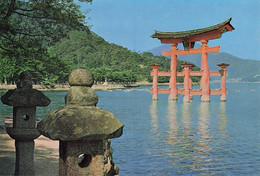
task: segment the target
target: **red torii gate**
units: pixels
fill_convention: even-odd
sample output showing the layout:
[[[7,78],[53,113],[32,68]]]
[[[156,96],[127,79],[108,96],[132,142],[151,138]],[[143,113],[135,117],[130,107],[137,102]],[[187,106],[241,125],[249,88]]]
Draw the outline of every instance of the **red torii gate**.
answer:
[[[184,101],[190,101],[192,95],[201,95],[201,101],[210,101],[210,96],[211,94],[215,95],[220,94],[221,96],[221,101],[226,101],[226,96],[227,92],[226,85],[226,79],[227,73],[226,68],[229,64],[220,64],[221,69],[220,72],[210,72],[208,66],[207,53],[219,52],[221,46],[209,47],[207,44],[209,40],[221,38],[222,34],[223,33],[234,30],[234,27],[230,24],[231,18],[216,25],[204,28],[193,30],[177,32],[165,32],[157,31],[150,37],[154,38],[158,38],[163,44],[171,44],[172,47],[170,51],[162,51],[162,56],[171,56],[171,68],[170,72],[158,72],[159,65],[151,66],[153,70],[150,75],[153,76],[153,87],[151,91],[154,100],[158,100],[158,93],[169,94],[169,100],[177,100],[178,93],[184,95]],[[201,54],[201,71],[191,71],[192,66],[189,64],[183,64],[184,70],[181,72],[177,72],[177,55],[187,55],[190,54]],[[170,76],[169,89],[161,89],[157,87],[157,76]],[[210,90],[210,76],[221,76],[221,89],[215,90]],[[192,89],[192,84],[190,76],[201,76],[200,87],[198,90]],[[184,89],[177,89],[177,76],[184,76]],[[200,48],[194,48],[195,42],[199,40],[202,44]],[[178,50],[177,47],[178,43],[183,43],[184,50]]]

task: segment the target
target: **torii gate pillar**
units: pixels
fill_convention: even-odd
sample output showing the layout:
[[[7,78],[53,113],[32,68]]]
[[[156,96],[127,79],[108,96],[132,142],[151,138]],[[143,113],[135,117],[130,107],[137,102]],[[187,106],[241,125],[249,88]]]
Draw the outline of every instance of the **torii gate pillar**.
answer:
[[[201,40],[202,46],[201,45],[202,50],[201,63],[202,76],[200,82],[200,87],[202,91],[201,100],[201,102],[209,102],[210,100],[210,74],[208,66],[207,55],[206,48],[207,50],[208,44],[207,46],[208,41],[206,40]]]
[[[185,102],[190,102],[192,98],[192,94],[191,96],[190,92],[192,88],[192,84],[191,80],[192,81],[190,77],[190,72],[193,67],[194,67],[193,64],[182,64],[182,65],[184,68],[184,92],[185,90],[183,100]]]
[[[153,72],[153,90],[152,95],[153,93],[153,100],[158,100],[158,68],[161,66],[157,65],[153,65],[150,67],[154,69],[152,70]]]
[[[178,50],[177,47],[178,43],[172,43],[174,44],[170,44],[172,45],[171,54],[171,73],[169,85],[170,89],[169,98],[167,99],[172,100],[177,100],[178,98],[177,81],[177,55],[174,53]]]
[[[222,102],[226,102],[226,93],[227,95],[226,82],[227,71],[226,68],[230,65],[228,64],[223,64],[225,63],[217,65],[221,68],[220,72],[221,78],[221,94],[220,99]]]

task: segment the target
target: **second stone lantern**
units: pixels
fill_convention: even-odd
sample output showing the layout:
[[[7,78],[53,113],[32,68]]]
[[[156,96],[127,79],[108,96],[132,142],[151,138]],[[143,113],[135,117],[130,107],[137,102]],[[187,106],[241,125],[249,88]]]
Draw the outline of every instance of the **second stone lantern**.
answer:
[[[52,111],[47,117],[47,118],[38,123],[38,128],[41,134],[53,140],[60,140],[59,155],[59,176],[74,176],[91,175],[96,176],[113,175],[117,175],[118,170],[116,171],[105,171],[107,168],[107,161],[111,161],[113,158],[105,158],[106,148],[108,139],[120,137],[123,132],[123,124],[110,112],[100,109],[102,108],[95,107],[98,101],[98,98],[91,86],[93,85],[93,76],[88,70],[82,69],[75,69],[69,76],[69,83],[71,87],[66,96],[65,99],[66,106],[58,110]]]

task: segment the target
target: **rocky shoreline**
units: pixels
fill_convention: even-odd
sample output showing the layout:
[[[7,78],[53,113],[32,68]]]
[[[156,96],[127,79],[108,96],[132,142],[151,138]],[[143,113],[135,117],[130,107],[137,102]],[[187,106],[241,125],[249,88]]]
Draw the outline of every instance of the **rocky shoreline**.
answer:
[[[92,89],[99,90],[104,90],[121,89],[130,88],[142,86],[150,86],[153,84],[146,81],[142,81],[144,82],[137,82],[133,84],[116,84],[112,83],[104,84],[94,84],[92,87]],[[41,91],[56,90],[58,91],[69,90],[70,86],[66,84],[58,84],[53,87],[45,85],[33,85],[33,88]],[[16,87],[16,85],[10,85],[0,84],[0,91],[5,91],[13,89],[17,88]],[[158,85],[169,85],[169,83],[158,83]],[[178,85],[180,84],[182,83],[178,83]]]
[[[126,85],[122,84],[97,84],[92,86],[92,89],[99,90],[119,89],[121,89],[133,87],[137,87],[141,85],[135,84]],[[56,85],[53,87],[42,85],[33,85],[33,88],[39,90],[43,91],[52,90],[69,90],[70,86],[68,85]],[[8,85],[0,84],[0,91],[5,91],[13,89],[17,88],[16,87],[16,85]],[[146,84],[149,85],[149,83]]]

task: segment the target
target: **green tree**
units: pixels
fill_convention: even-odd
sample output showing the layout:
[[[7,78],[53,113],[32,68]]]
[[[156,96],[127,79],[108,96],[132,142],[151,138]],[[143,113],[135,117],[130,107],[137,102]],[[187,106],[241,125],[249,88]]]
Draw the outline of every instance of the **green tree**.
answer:
[[[106,79],[107,72],[108,72],[106,68],[102,67],[94,69],[91,69],[91,71],[94,77],[94,80],[97,82],[104,82]]]
[[[2,59],[0,59],[0,83],[3,82],[5,83],[3,84],[8,84],[8,83],[10,79],[11,77],[12,79],[14,72],[15,74],[15,64],[14,60],[7,58],[2,56]]]
[[[70,64],[71,66],[71,62],[68,60],[62,59],[47,51],[46,52],[45,54],[40,56],[36,59],[29,59],[23,58],[19,60],[19,64],[15,58],[6,58],[0,54],[0,58],[2,58],[0,61],[0,82],[4,82],[5,84],[9,83],[13,83],[17,80],[15,80],[22,71],[30,71],[33,75],[33,82],[36,84],[41,84],[50,85],[52,86],[57,83],[62,82],[60,83],[66,82],[68,74],[70,73],[71,69]]]
[[[17,52],[11,49],[15,48],[15,49],[19,48],[23,50],[27,50],[27,48],[34,48],[45,47],[56,42],[62,37],[66,36],[67,32],[72,29],[81,29],[86,30],[86,26],[85,18],[84,14],[79,10],[80,6],[74,3],[73,0],[66,0],[62,1],[58,0],[46,0],[42,1],[38,0],[5,0],[0,2],[0,37],[1,41],[0,46],[2,50],[10,54],[14,54]],[[88,2],[92,0],[90,0],[84,0]]]
[[[2,71],[2,75],[0,77],[5,83],[15,75],[17,75],[22,71],[31,69],[31,71],[41,73],[35,68],[44,63],[42,60],[50,57],[47,51],[48,46],[52,45],[62,38],[67,35],[68,31],[75,29],[90,32],[86,25],[85,15],[80,10],[80,5],[75,4],[73,0],[18,0],[5,0],[0,2],[0,59],[1,67],[7,66],[9,71]],[[51,76],[54,81],[59,74],[54,76]],[[50,67],[54,67],[60,62],[49,66]],[[82,1],[89,2],[92,0],[79,0]],[[54,60],[57,60],[56,56]],[[12,74],[7,72],[13,72]],[[49,75],[54,73],[48,73]]]

